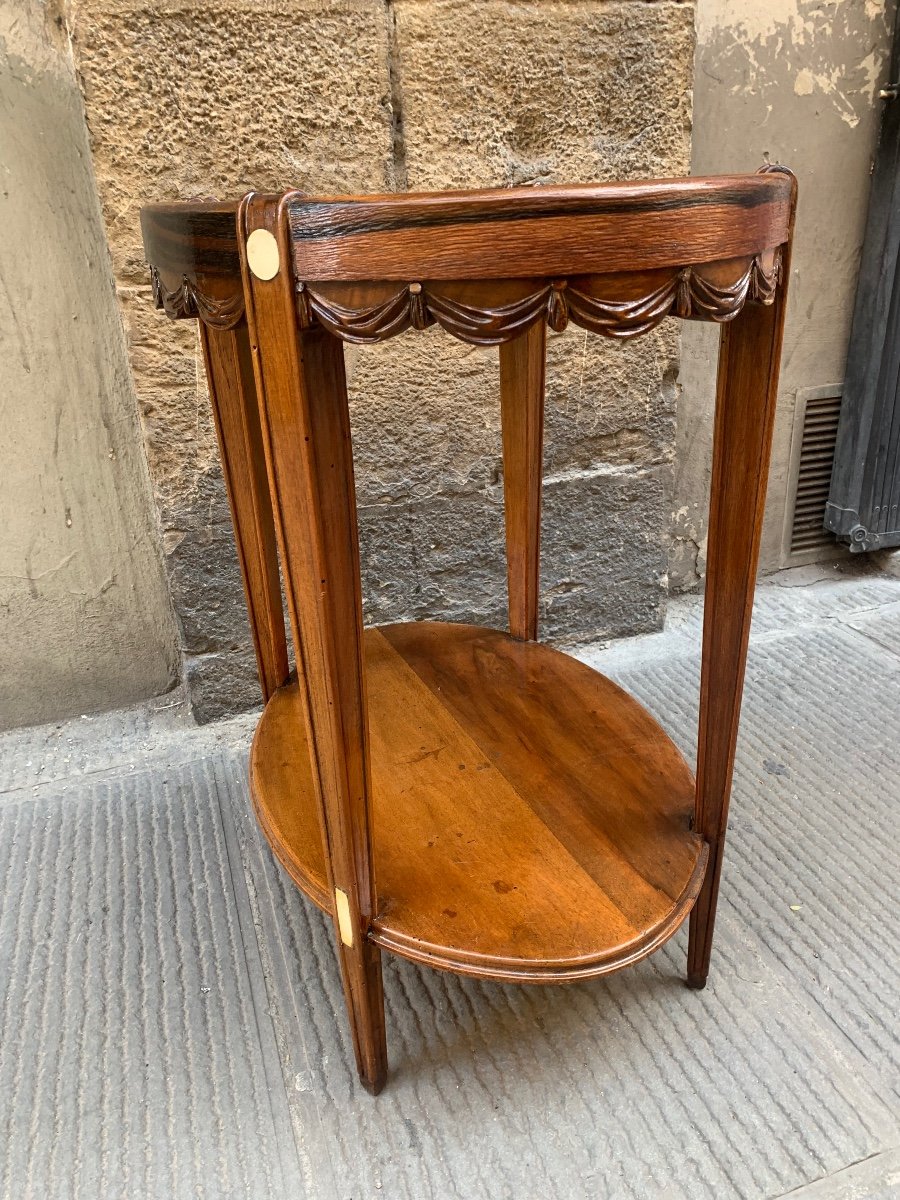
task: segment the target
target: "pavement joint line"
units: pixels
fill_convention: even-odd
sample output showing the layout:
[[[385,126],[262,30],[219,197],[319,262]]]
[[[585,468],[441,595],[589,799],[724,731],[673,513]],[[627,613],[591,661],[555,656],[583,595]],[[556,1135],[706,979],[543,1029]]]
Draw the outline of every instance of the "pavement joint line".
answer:
[[[891,1187],[891,1192],[879,1192],[877,1200],[890,1200],[900,1194],[900,1147],[888,1147],[811,1181],[776,1196],[771,1200],[788,1200],[793,1197],[797,1200],[865,1200],[876,1195],[871,1189],[884,1183]],[[872,1175],[872,1167],[879,1168],[880,1179]],[[865,1190],[860,1192],[854,1189],[858,1182]],[[833,1190],[832,1184],[838,1185],[840,1191]],[[886,1171],[880,1169],[884,1164]]]
[[[894,658],[900,659],[900,649],[894,645],[871,633],[866,630],[856,628],[853,624],[845,623],[845,627],[851,632],[869,643],[876,645],[880,650],[889,654]]]
[[[181,708],[184,702],[179,700],[163,706],[151,701],[145,716],[149,726],[137,736],[144,742],[116,763],[66,771],[23,783],[0,784],[0,802],[28,795],[36,797],[67,789],[68,784],[87,779],[99,781],[132,775],[163,759],[169,765],[182,767],[222,748],[240,749],[247,745],[259,715],[257,709],[202,726],[188,723],[154,732],[154,723],[164,711]],[[702,613],[702,596],[679,597],[673,623],[662,630],[623,639],[564,645],[558,647],[603,669],[605,661],[614,661],[616,670],[627,670],[661,658],[673,662],[700,656],[702,629],[698,616]],[[779,628],[755,630],[751,623],[750,646],[768,646],[826,626],[844,630],[900,659],[900,650],[852,624],[853,619],[900,605],[900,582],[894,598],[837,613],[808,613],[797,623],[786,623]],[[814,587],[830,591],[850,591],[860,580],[816,580],[806,584],[760,583],[757,600],[763,604],[778,591],[785,594]],[[43,727],[33,727],[37,742],[28,751],[37,758],[44,751],[62,747],[66,729],[80,730],[81,717]],[[91,723],[87,738],[74,739],[82,751],[103,750],[109,737],[102,732],[104,719],[116,715],[100,713],[86,717]],[[0,750],[24,738],[28,730],[0,731]]]

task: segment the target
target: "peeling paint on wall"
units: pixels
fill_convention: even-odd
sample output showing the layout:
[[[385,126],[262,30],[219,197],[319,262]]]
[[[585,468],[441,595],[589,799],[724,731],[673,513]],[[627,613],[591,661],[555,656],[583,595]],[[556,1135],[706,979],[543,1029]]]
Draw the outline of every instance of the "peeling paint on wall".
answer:
[[[830,384],[843,376],[880,106],[878,91],[885,82],[895,5],[862,0],[771,0],[737,4],[730,0],[698,0],[692,171],[697,174],[755,170],[763,161],[784,162],[796,172],[799,184],[799,205],[770,481],[760,563],[763,570],[773,571],[785,563],[782,542],[795,391]],[[674,589],[696,586],[698,573],[686,547],[705,538],[715,381],[715,332],[688,325],[683,332],[670,583]]]
[[[815,96],[819,102],[831,105],[842,121],[855,129],[861,119],[860,107],[874,103],[885,59],[886,6],[872,2],[799,0],[740,5],[740,19],[734,20],[734,5],[720,0],[701,0],[697,7],[698,58],[708,67],[712,47],[718,62],[716,74],[732,95],[769,88],[776,77],[790,79],[795,96]]]

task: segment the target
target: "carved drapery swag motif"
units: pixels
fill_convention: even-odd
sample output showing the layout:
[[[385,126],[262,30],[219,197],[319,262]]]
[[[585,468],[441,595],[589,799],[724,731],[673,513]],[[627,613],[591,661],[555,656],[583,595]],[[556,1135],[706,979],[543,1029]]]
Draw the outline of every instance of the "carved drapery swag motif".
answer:
[[[441,286],[415,282],[402,286],[387,299],[367,307],[347,308],[304,282],[297,283],[298,320],[302,329],[317,323],[345,341],[365,344],[379,342],[409,329],[422,330],[436,323],[458,339],[477,345],[494,345],[514,339],[537,320],[545,319],[552,330],[562,332],[570,322],[607,337],[626,339],[648,332],[668,316],[722,323],[734,319],[748,301],[771,304],[780,280],[780,251],[776,251],[766,267],[758,255],[730,284],[718,285],[690,265],[674,272],[646,295],[622,300],[603,297],[604,278],[552,280],[510,303],[494,306],[463,303],[442,291]],[[241,320],[244,310],[243,294],[238,291],[221,299],[208,295],[185,274],[176,290],[167,290],[154,266],[149,267],[155,304],[173,318],[198,318],[215,329],[231,329]]]
[[[227,329],[234,327],[240,320],[244,312],[243,291],[238,291],[225,298],[217,299],[206,294],[187,275],[183,275],[179,286],[174,291],[167,290],[156,268],[151,265],[150,270],[152,292],[156,307],[165,311],[167,316],[174,319],[187,318],[198,318],[212,328]]]
[[[590,281],[554,280],[510,303],[497,306],[468,305],[441,292],[440,286],[412,282],[375,306],[349,309],[303,282],[297,284],[298,317],[301,328],[307,328],[317,322],[345,341],[364,344],[382,341],[408,329],[423,329],[436,323],[458,339],[477,345],[492,345],[512,340],[536,321],[544,318],[555,332],[562,332],[570,321],[582,328],[614,338],[627,339],[649,331],[669,315],[724,323],[736,317],[748,300],[771,305],[780,279],[780,254],[776,252],[767,268],[757,256],[735,281],[719,286],[691,267],[682,268],[644,296],[623,300],[606,299],[598,293],[603,287],[602,276]]]

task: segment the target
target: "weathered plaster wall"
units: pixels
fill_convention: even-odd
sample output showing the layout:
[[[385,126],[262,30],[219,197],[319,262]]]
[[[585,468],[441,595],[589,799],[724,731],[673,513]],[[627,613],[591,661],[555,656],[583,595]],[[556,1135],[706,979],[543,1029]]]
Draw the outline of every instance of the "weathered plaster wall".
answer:
[[[0,614],[0,727],[22,725],[130,702],[166,690],[177,678],[176,640],[138,427],[136,407],[92,175],[81,101],[57,7],[34,0],[0,0],[0,345]]]
[[[195,709],[202,720],[255,702],[258,694],[221,477],[190,324],[173,325],[151,310],[136,213],[142,201],[295,186],[342,191],[528,183],[685,173],[688,166],[693,10],[689,3],[636,0],[150,0],[73,0],[67,16],[82,82],[97,177],[123,305],[169,571]],[[349,355],[367,621],[435,616],[503,623],[505,596],[497,354],[472,350],[433,330]],[[558,639],[611,636],[657,627],[663,614],[678,357],[675,330],[666,326],[641,343],[622,346],[571,332],[551,340],[548,390],[543,588],[544,630]]]
[[[698,0],[692,173],[699,174],[752,169],[766,160],[789,164],[799,178],[799,207],[777,418],[760,567],[771,572],[783,564],[782,537],[796,390],[842,383],[880,106],[876,92],[886,81],[894,3],[870,0]],[[704,571],[707,502],[715,376],[716,333],[707,327],[686,325],[683,337],[676,465],[674,543],[669,567],[672,587],[688,588],[698,583]]]

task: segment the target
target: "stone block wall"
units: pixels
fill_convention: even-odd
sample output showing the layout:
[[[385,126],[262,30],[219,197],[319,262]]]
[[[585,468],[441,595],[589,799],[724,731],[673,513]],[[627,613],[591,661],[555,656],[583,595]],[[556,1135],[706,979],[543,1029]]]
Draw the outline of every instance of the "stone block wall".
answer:
[[[67,15],[82,86],[98,184],[129,342],[192,702],[201,721],[258,702],[255,668],[194,328],[153,312],[140,243],[138,209],[144,201],[300,186],[310,191],[341,192],[549,183],[688,173],[693,10],[689,3],[628,0],[81,0]],[[433,329],[348,354],[367,622],[430,617],[504,624],[506,607],[497,352],[473,349]],[[677,330],[667,323],[639,342],[620,345],[573,330],[549,339],[541,607],[545,635],[562,642],[616,636],[657,627],[664,611],[678,354]]]

